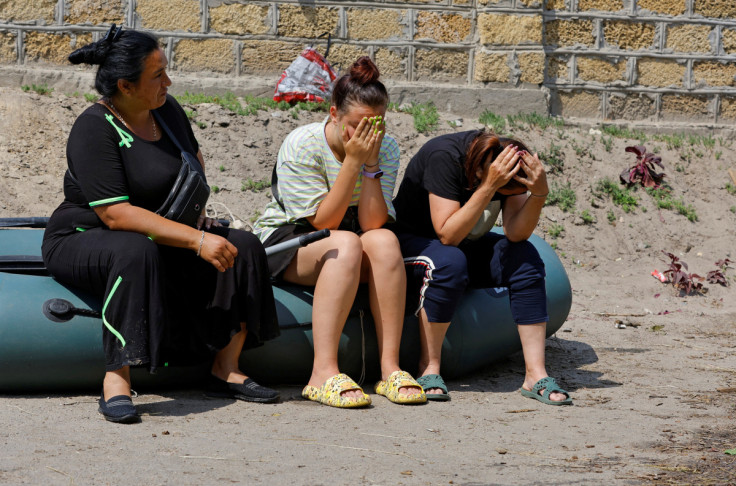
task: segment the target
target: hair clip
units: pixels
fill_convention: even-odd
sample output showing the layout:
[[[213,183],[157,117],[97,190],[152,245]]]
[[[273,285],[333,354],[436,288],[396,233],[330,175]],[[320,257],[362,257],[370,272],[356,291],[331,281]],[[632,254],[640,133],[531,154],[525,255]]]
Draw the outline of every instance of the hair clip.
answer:
[[[116,24],[114,22],[102,40],[103,42],[107,41],[111,44],[118,40],[118,39],[122,33],[122,25],[116,28]]]

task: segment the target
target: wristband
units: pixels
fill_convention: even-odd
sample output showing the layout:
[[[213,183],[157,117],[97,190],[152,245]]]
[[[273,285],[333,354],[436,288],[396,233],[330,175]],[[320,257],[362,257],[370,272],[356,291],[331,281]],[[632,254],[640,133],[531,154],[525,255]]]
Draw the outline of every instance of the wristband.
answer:
[[[196,255],[198,258],[200,255],[201,251],[203,244],[203,243],[205,236],[205,231],[202,231],[201,239],[200,240],[198,249]]]
[[[365,177],[373,179],[378,179],[383,175],[383,171],[379,170],[374,172],[369,172],[364,169],[361,174]]]

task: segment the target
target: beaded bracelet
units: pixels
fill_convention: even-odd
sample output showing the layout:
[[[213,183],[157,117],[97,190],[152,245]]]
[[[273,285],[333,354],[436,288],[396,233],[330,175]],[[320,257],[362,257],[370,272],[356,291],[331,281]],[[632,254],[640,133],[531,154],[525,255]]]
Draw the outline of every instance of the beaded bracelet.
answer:
[[[201,251],[203,244],[203,243],[205,236],[205,231],[202,231],[201,239],[200,240],[198,249],[196,255],[198,258],[200,255]]]

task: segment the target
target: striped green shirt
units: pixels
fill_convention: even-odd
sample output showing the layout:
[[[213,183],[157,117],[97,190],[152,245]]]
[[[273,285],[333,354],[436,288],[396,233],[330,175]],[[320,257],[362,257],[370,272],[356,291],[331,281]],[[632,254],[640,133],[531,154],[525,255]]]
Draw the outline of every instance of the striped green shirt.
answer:
[[[284,212],[274,198],[266,207],[264,213],[254,224],[254,232],[263,243],[279,226],[296,223],[301,219],[314,215],[319,205],[334,184],[342,166],[331,151],[325,136],[325,125],[330,120],[327,116],[323,122],[310,124],[297,128],[286,137],[278,153],[276,170],[278,178],[278,183],[275,189],[285,207]],[[399,145],[392,137],[384,136],[379,155],[380,168],[384,173],[380,181],[383,194],[388,210],[389,221],[394,221],[396,216],[392,201],[393,193],[399,167]],[[359,175],[349,206],[358,206],[363,176]]]

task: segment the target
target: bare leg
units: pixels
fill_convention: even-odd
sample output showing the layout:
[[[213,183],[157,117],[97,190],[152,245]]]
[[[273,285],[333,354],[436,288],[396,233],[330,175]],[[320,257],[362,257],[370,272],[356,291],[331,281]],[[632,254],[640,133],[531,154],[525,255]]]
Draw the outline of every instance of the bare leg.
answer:
[[[215,356],[211,370],[211,374],[222,380],[231,383],[241,384],[249,377],[239,370],[239,359],[247,335],[246,324],[241,322],[241,330],[233,336],[227,346],[218,351]]]
[[[423,307],[419,316],[419,325],[421,352],[417,375],[421,377],[430,374],[440,374],[441,356],[441,352],[443,341],[451,322],[440,323],[430,322]],[[441,389],[435,388],[425,390],[425,394],[440,394],[444,393]]]
[[[362,246],[359,237],[353,233],[341,231],[333,231],[330,237],[299,249],[296,256],[284,273],[284,279],[289,282],[305,285],[315,285],[313,304],[313,326],[314,358],[312,373],[308,384],[320,388],[326,380],[340,372],[337,361],[337,354],[340,336],[356,294],[359,282],[359,271],[362,254]],[[362,397],[360,390],[352,390],[341,394],[347,397]]]
[[[115,396],[122,395],[131,396],[130,370],[129,366],[125,366],[117,370],[106,372],[103,382],[103,392],[105,401],[106,401]]]
[[[399,352],[404,319],[406,284],[406,275],[398,241],[393,233],[385,229],[376,229],[364,233],[361,237],[364,255],[361,268],[361,282],[368,282],[370,306],[376,327],[382,379],[385,380],[395,371],[399,370]],[[418,392],[417,387],[401,387],[400,394],[407,395]]]
[[[525,379],[522,387],[530,392],[535,383],[541,379],[548,376],[545,365],[545,354],[546,322],[536,323],[537,324],[517,325],[521,341],[526,370]],[[562,401],[567,398],[564,394],[558,393],[552,393],[549,398],[553,401]]]

